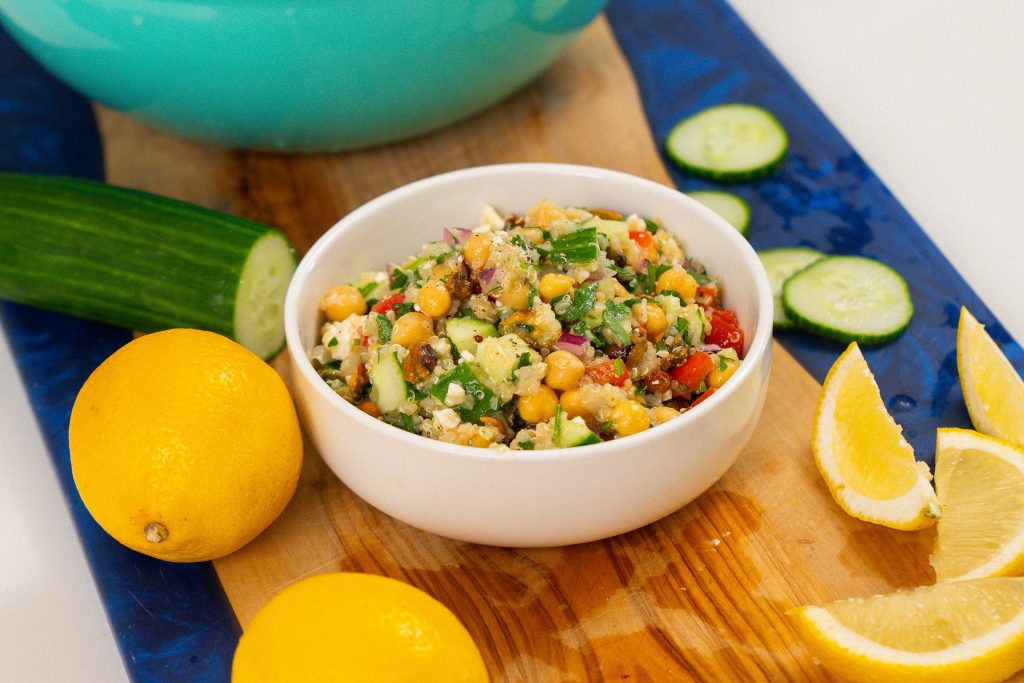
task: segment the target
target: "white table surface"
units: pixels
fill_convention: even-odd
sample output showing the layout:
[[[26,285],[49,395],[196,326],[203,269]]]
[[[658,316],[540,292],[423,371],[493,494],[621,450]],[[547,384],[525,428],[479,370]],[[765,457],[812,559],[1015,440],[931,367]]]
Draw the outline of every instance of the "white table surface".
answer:
[[[731,0],[739,12],[851,142],[1017,339],[1024,342],[1024,317],[1018,268],[1024,249],[1024,121],[1024,43],[1018,35],[1024,23],[1024,3],[1013,0],[981,0],[969,3],[952,0],[773,0]],[[99,683],[127,680],[115,645],[5,340],[0,336],[0,540],[0,680]]]

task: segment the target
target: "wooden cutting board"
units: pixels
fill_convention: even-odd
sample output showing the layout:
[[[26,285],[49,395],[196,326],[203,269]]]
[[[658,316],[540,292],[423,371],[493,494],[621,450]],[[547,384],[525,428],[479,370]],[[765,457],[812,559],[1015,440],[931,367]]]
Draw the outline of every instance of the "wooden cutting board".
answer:
[[[494,681],[649,681],[832,680],[799,643],[783,612],[791,607],[930,583],[934,578],[928,562],[933,532],[899,532],[849,519],[833,502],[813,464],[808,438],[819,385],[776,343],[768,402],[752,441],[722,480],[691,504],[659,522],[605,541],[561,548],[522,550],[474,545],[441,538],[396,521],[355,497],[330,471],[308,444],[299,491],[281,518],[250,545],[214,565],[243,627],[272,596],[300,577],[343,569],[383,574],[414,584],[449,606],[466,625],[482,651]],[[632,75],[604,19],[591,26],[565,57],[537,82],[491,110],[433,135],[393,145],[337,155],[294,156],[224,151],[162,134],[106,109],[99,112],[110,182],[175,197],[277,226],[289,234],[300,253],[345,213],[381,193],[421,177],[468,166],[515,161],[559,161],[613,168],[670,184],[645,119]],[[283,357],[274,365],[286,375]]]

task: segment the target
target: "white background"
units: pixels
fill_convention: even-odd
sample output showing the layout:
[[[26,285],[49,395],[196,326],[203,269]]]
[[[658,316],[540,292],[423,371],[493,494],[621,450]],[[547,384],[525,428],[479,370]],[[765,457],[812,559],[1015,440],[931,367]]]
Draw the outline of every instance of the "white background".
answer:
[[[1019,341],[1024,339],[1024,308],[1021,304],[1019,262],[1024,253],[1024,105],[1024,43],[1018,35],[1024,24],[1024,3],[1013,0],[985,0],[969,3],[949,0],[845,0],[731,0],[740,13],[862,155]],[[43,445],[16,374],[7,344],[0,339],[0,544],[0,680],[102,682],[127,680]]]

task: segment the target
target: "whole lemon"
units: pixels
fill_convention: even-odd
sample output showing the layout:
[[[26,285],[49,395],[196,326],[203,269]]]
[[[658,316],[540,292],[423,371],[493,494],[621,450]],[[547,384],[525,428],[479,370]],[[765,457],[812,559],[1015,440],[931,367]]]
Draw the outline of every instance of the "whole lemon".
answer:
[[[323,574],[298,581],[270,600],[247,626],[233,657],[232,683],[279,681],[298,683],[315,681],[453,683],[488,681],[484,662],[468,631],[445,606],[426,593],[406,583],[376,575],[344,572]]]
[[[174,329],[139,337],[112,354],[87,379],[74,403],[69,426],[69,442],[73,477],[84,504],[100,526],[122,544],[148,555],[171,561],[205,561],[234,552],[259,534],[280,514],[296,489],[302,458],[301,434],[291,396],[277,372],[250,351],[220,334],[188,329]]]

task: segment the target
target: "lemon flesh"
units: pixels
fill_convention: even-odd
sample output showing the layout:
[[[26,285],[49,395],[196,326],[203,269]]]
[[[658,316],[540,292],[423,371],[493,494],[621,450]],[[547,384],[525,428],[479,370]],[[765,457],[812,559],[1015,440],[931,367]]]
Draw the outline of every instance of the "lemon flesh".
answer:
[[[938,504],[930,483],[926,464],[915,461],[913,449],[902,435],[902,430],[887,412],[873,376],[856,343],[852,343],[833,365],[823,385],[815,415],[812,442],[815,461],[834,499],[846,512],[860,519],[899,529],[915,529],[930,526],[938,515]]]
[[[853,681],[970,681],[980,683],[1001,681],[1024,666],[1024,578],[987,578],[942,584],[865,599],[842,600],[820,607],[802,607],[788,612],[809,649],[833,672]]]
[[[963,395],[972,423],[978,431],[1024,447],[1024,382],[1006,357],[979,322],[963,307],[961,311],[957,339],[957,363]]]
[[[970,430],[956,429],[939,429],[937,438],[936,459],[936,487],[943,514],[938,524],[935,548],[931,561],[939,581],[1019,574],[1024,570],[1024,451],[1002,441]]]
[[[233,658],[232,683],[287,681],[294,683],[329,681],[363,682],[406,681],[421,683],[482,683],[489,679],[483,659],[467,630],[447,607],[424,592],[408,584],[381,576],[350,572],[336,572],[309,577],[293,584],[269,601],[247,626]]]

